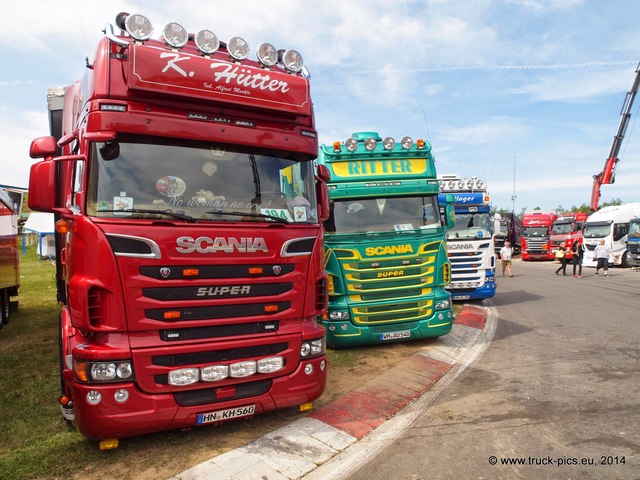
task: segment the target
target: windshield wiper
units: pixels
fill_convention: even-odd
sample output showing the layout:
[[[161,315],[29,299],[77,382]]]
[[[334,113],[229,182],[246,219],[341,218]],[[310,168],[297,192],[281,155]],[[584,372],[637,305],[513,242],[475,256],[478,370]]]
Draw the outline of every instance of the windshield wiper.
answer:
[[[178,219],[192,223],[196,223],[196,219],[188,215],[171,211],[172,210],[138,209],[116,209],[112,210],[99,210],[99,212],[114,213],[129,213],[152,214],[165,215],[174,218]]]
[[[263,218],[275,221],[280,223],[287,224],[291,223],[287,219],[271,215],[253,212],[223,211],[208,211],[207,214],[226,215],[241,216],[245,216],[257,218]]]

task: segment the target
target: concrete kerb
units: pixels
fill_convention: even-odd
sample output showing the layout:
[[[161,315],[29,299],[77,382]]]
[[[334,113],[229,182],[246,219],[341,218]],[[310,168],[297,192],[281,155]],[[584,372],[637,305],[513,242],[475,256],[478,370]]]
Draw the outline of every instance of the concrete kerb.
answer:
[[[341,398],[295,421],[243,446],[215,457],[180,473],[168,480],[200,480],[208,479],[251,480],[255,479],[288,480],[303,478],[335,457],[345,452],[423,395],[437,382],[446,385],[461,369],[465,369],[477,355],[468,355],[476,344],[491,340],[495,326],[485,329],[491,308],[466,305],[457,317],[450,334],[440,338],[436,345],[430,345],[402,362],[395,367]],[[473,357],[465,362],[467,356]]]

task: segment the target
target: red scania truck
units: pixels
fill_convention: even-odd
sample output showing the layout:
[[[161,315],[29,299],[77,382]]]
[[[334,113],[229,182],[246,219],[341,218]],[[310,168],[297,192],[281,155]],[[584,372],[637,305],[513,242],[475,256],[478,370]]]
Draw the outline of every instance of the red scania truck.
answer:
[[[522,245],[521,258],[523,261],[538,260],[552,260],[556,257],[552,251],[551,241],[550,238],[553,224],[557,218],[557,213],[550,211],[533,210],[524,213],[522,219]]]
[[[238,36],[222,43],[209,29],[191,35],[178,23],[167,24],[160,40],[151,39],[153,27],[144,15],[118,14],[115,27],[108,24],[92,58],[88,59],[83,80],[49,94],[51,135],[33,140],[30,157],[41,159],[30,167],[29,202],[31,209],[55,213],[61,380],[63,413],[87,438],[99,440],[101,449],[117,448],[119,438],[218,422],[291,406],[308,409],[325,390],[327,369],[324,328],[315,321],[327,306],[327,284],[323,264],[323,222],[328,216],[327,170],[313,168],[318,146],[308,75],[298,52],[262,44],[257,51],[258,60],[247,59],[248,44]]]

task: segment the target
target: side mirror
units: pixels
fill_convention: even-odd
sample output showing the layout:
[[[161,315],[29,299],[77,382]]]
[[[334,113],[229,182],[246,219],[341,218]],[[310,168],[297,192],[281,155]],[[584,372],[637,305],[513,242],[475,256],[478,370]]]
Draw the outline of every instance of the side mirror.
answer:
[[[31,144],[29,153],[30,157],[35,159],[51,157],[55,155],[58,147],[55,138],[52,136],[47,136],[34,139]]]
[[[45,160],[32,165],[30,169],[28,202],[29,208],[36,211],[51,212],[56,208],[57,177],[56,172],[57,166],[56,162],[49,160]]]
[[[455,225],[455,211],[453,205],[449,204],[448,202],[445,206],[445,210],[446,224],[447,229],[452,229]]]
[[[316,193],[318,204],[318,213],[319,221],[322,222],[326,221],[330,215],[330,202],[327,184],[330,180],[331,177],[329,169],[324,165],[317,165],[316,172]]]

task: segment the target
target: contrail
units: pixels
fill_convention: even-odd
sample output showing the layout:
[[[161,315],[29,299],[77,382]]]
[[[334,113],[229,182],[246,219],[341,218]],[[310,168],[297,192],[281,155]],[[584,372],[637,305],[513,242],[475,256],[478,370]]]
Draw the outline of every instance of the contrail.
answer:
[[[488,71],[511,70],[517,71],[520,70],[555,70],[584,69],[625,66],[630,65],[636,65],[636,61],[619,61],[615,62],[595,62],[575,63],[553,64],[515,65],[474,65],[450,66],[423,68],[418,68],[403,70],[404,71],[419,73],[440,72],[465,71]],[[383,72],[384,68],[372,70],[344,71],[336,73],[336,75],[358,75]]]

